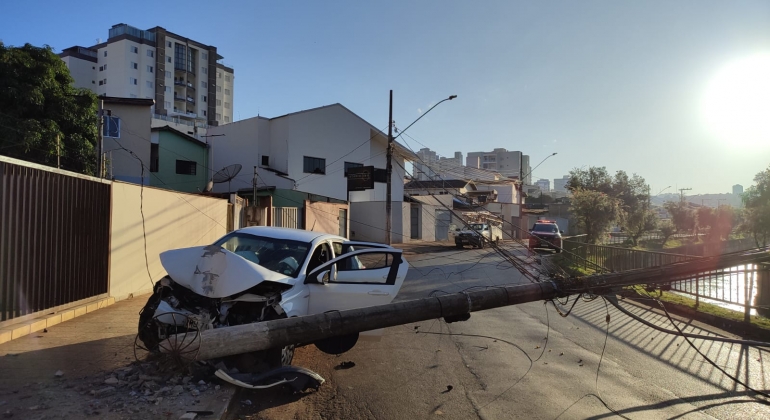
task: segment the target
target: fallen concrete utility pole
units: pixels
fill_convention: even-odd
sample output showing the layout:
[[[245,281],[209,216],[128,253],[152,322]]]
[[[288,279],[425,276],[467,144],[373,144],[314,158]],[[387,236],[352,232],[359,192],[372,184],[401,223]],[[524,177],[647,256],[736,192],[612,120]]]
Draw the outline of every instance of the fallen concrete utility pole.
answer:
[[[765,251],[757,253],[734,254],[646,269],[560,280],[558,285],[552,281],[522,285],[491,287],[479,291],[459,293],[356,309],[207,330],[194,337],[189,334],[181,334],[170,337],[160,349],[197,348],[196,360],[206,360],[300,343],[310,343],[327,338],[433,319],[444,318],[449,322],[463,320],[472,312],[549,299],[585,292],[603,294],[631,285],[640,284],[656,284],[674,281],[684,276],[706,271],[746,264],[770,261],[770,253]]]
[[[472,312],[558,297],[555,285],[551,281],[532,284],[495,287],[480,291],[450,294],[441,296],[348,310],[220,328],[204,331],[197,338],[186,337],[182,334],[171,337],[160,348],[199,347],[195,360],[205,360],[300,343],[309,343],[326,338],[444,317],[448,320],[464,320]]]

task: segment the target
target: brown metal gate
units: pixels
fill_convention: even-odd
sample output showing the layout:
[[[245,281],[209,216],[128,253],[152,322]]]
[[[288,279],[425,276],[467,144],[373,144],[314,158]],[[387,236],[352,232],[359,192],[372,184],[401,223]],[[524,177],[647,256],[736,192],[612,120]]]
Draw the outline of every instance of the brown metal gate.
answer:
[[[0,322],[59,307],[108,292],[108,273],[110,218],[110,183],[93,178],[49,170],[39,165],[3,158],[0,162]]]

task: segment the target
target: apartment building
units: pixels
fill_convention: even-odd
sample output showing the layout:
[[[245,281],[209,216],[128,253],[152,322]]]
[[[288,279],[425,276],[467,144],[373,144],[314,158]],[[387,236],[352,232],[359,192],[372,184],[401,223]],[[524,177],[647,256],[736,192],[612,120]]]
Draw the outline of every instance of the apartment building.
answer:
[[[567,192],[566,185],[571,177],[569,175],[565,175],[560,179],[558,178],[554,179],[554,186],[553,191],[558,192]]]
[[[540,190],[542,192],[546,193],[550,192],[550,180],[548,179],[539,179],[535,184]]]
[[[217,53],[217,48],[168,31],[160,26],[144,30],[122,23],[110,27],[108,40],[89,47],[75,46],[65,49],[59,55],[70,70],[76,87],[87,88],[101,96],[147,99],[156,101],[152,111],[156,119],[179,123],[196,128],[225,124],[233,121],[234,70],[219,62],[224,58]]]
[[[444,179],[451,176],[451,179],[458,179],[449,172],[455,172],[463,167],[463,156],[462,152],[455,152],[453,157],[441,157],[434,151],[428,148],[421,148],[416,154],[418,159],[414,164],[413,177],[417,180],[422,181]]]
[[[497,148],[490,152],[469,152],[466,159],[466,166],[493,171],[501,174],[506,177],[513,178],[518,178],[523,177],[523,184],[531,184],[529,156],[523,155],[521,151],[509,151],[503,148]]]

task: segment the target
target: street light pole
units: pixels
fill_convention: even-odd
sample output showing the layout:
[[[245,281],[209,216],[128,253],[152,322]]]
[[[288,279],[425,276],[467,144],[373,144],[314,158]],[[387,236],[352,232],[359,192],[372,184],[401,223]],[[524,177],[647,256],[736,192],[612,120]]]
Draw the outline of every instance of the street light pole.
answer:
[[[386,238],[385,243],[391,246],[391,227],[392,223],[391,219],[392,211],[392,205],[391,201],[392,191],[392,162],[393,138],[392,133],[393,119],[392,115],[393,101],[393,91],[390,89],[389,110],[388,137],[387,150],[386,177]]]
[[[389,245],[391,244],[391,225],[392,205],[391,201],[392,193],[392,155],[394,138],[392,134],[393,120],[392,115],[393,95],[393,91],[390,89],[389,116],[387,153],[386,176],[386,239],[385,243]],[[457,95],[452,95],[435,104],[404,129],[400,131],[396,139],[404,133],[417,122],[440,104],[448,100],[456,99]]]

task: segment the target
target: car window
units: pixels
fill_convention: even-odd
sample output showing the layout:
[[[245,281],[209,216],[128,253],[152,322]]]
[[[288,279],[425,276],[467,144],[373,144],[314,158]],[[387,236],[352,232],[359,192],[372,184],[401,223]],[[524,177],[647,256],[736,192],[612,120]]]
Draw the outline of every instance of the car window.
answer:
[[[324,242],[318,245],[313,252],[310,258],[306,272],[309,273],[316,268],[332,259],[331,249],[328,244]]]
[[[553,224],[535,224],[533,230],[536,232],[552,233],[556,233],[558,232],[558,228]]]
[[[297,277],[302,264],[305,259],[311,244],[305,242],[272,238],[234,232],[219,240],[215,244],[251,262],[259,265],[269,270],[292,277]]]

